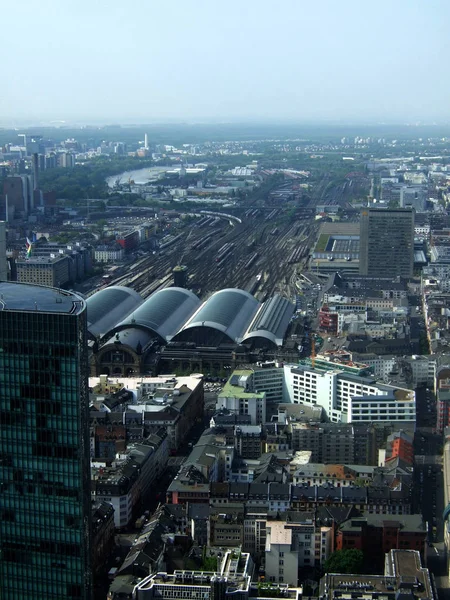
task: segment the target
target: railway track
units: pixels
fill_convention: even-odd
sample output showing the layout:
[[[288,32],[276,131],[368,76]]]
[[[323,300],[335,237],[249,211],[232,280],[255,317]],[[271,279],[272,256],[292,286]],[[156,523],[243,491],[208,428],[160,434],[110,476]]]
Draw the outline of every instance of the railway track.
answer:
[[[127,273],[114,280],[110,285],[125,285],[131,287],[145,297],[158,290],[172,285],[172,269],[179,263],[188,267],[189,285],[204,298],[216,290],[228,287],[253,288],[258,274],[263,274],[259,281],[258,297],[266,297],[276,292],[290,294],[292,287],[289,283],[297,269],[305,265],[317,231],[314,219],[316,206],[324,196],[329,181],[325,175],[318,185],[308,205],[298,210],[299,218],[292,222],[282,222],[283,217],[279,208],[260,210],[256,207],[243,207],[242,222],[235,222],[232,228],[226,220],[205,215],[181,235],[177,236],[173,244],[165,248],[161,254],[151,254],[132,266]],[[229,250],[223,260],[215,261],[219,250],[228,243]],[[271,220],[267,220],[267,215],[272,215]]]

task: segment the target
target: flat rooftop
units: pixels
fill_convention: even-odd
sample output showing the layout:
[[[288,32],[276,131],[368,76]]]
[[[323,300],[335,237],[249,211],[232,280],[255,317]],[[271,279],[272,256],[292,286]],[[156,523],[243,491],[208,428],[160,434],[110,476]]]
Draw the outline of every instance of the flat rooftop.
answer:
[[[384,575],[328,574],[320,581],[320,593],[328,599],[335,598],[348,600],[357,599],[365,600],[376,599],[394,600],[398,595],[406,594],[412,599],[429,600],[435,598],[428,569],[422,567],[420,556],[417,551],[405,550],[392,550],[387,554]]]
[[[230,378],[224,386],[222,391],[218,397],[221,398],[226,397],[243,398],[241,399],[250,398],[264,398],[266,392],[246,392],[244,388],[236,383],[241,382],[246,378],[249,378],[253,373],[253,371],[248,369],[240,370],[238,369],[233,371],[233,373]]]
[[[270,544],[278,544],[287,545],[291,544],[292,540],[292,530],[288,528],[285,528],[285,523],[276,521],[267,521],[267,528],[270,529],[270,538],[268,537],[270,540]]]
[[[84,300],[75,293],[55,288],[24,283],[6,282],[0,282],[0,311],[15,311],[78,314],[84,310],[86,305]]]

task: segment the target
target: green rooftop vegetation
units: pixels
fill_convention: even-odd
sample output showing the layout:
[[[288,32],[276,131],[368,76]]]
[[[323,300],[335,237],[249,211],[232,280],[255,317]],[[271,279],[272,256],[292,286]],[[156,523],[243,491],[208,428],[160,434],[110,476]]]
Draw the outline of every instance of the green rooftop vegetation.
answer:
[[[317,242],[315,250],[317,252],[324,252],[326,249],[330,236],[329,234],[321,234]]]

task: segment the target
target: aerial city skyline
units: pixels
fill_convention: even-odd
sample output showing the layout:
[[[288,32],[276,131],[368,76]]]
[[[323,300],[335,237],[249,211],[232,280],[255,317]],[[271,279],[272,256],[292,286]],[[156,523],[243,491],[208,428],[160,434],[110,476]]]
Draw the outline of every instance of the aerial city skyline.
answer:
[[[1,131],[0,258],[0,316],[3,320],[0,376],[2,381],[1,496],[2,593],[5,597],[144,598],[162,594],[226,593],[241,585],[245,597],[277,597],[281,590],[293,598],[306,589],[340,589],[329,573],[351,571],[350,590],[375,579],[386,593],[400,584],[407,570],[420,580],[427,597],[433,597],[427,564],[442,591],[447,589],[445,561],[448,492],[446,431],[450,424],[447,308],[450,140],[433,127],[308,128],[308,139],[280,128],[252,126],[250,141],[232,127],[49,127]],[[63,321],[78,338],[75,355],[68,334],[54,359],[55,332]],[[43,500],[51,488],[57,511]],[[58,451],[59,443],[72,436],[74,445]],[[32,586],[23,574],[37,568]],[[23,531],[23,518],[37,526]],[[32,456],[45,451],[45,464]],[[384,571],[384,553],[393,567]],[[77,553],[69,542],[77,536]]]
[[[450,595],[450,140],[449,83],[443,74],[449,51],[446,29],[450,8],[441,0],[373,3],[293,0],[214,3],[80,2],[64,5],[26,0],[3,7],[2,43],[12,54],[3,64],[4,85],[0,97],[0,599],[5,600],[301,599],[440,600]]]

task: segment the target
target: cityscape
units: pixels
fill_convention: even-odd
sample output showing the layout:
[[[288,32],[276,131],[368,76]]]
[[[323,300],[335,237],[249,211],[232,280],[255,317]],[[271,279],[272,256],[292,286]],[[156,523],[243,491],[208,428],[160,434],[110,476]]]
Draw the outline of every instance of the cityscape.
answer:
[[[315,6],[283,0],[277,12],[266,0],[243,7],[233,0],[226,9],[201,1],[196,7],[134,6],[133,25],[127,8],[113,0],[109,9],[81,1],[60,13],[44,3],[36,13],[28,0],[22,12],[8,5],[6,18],[23,20],[23,39],[4,71],[10,85],[0,96],[0,600],[241,600],[286,598],[293,600],[450,600],[450,122],[441,65],[449,51],[442,40],[448,8],[380,4],[374,11],[348,0],[346,8],[321,0]],[[33,53],[52,50],[54,62],[42,60],[40,76],[29,70],[32,94],[24,94],[19,76]],[[13,33],[5,26],[5,45],[13,44]],[[437,82],[424,93],[424,77]]]

